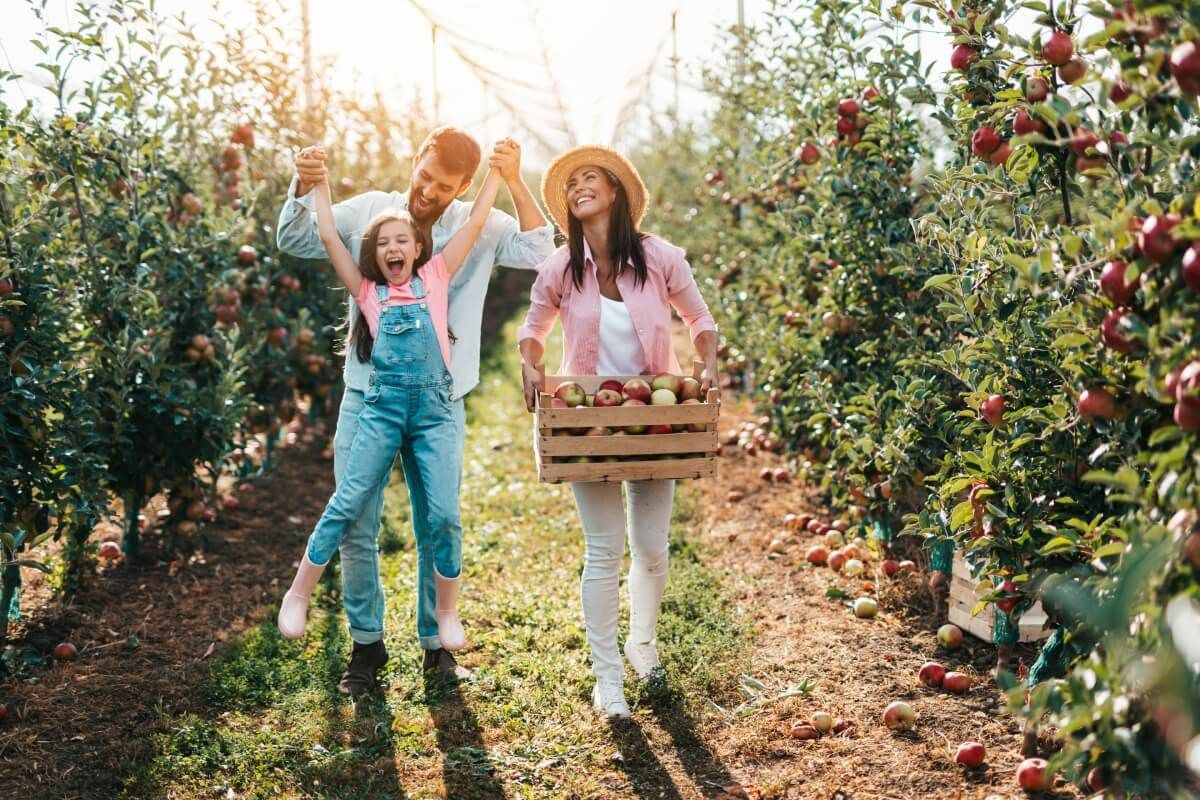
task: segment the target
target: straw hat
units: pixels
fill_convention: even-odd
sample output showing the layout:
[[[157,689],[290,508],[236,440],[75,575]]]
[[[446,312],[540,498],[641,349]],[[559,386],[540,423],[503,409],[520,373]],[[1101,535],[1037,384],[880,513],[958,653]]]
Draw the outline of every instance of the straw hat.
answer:
[[[568,206],[566,196],[566,183],[574,171],[583,166],[595,166],[605,169],[617,178],[624,187],[635,226],[639,226],[645,213],[648,193],[637,170],[629,160],[613,149],[597,145],[585,145],[572,148],[556,158],[543,173],[541,188],[543,202],[560,230],[565,234],[568,229]]]

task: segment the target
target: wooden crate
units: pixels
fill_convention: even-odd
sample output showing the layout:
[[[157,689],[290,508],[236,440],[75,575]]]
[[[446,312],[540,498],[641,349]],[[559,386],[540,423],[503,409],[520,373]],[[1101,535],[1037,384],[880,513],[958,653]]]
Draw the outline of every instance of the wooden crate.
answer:
[[[720,390],[709,389],[705,402],[689,405],[552,408],[550,402],[559,384],[572,381],[580,384],[588,395],[594,394],[604,380],[626,381],[638,376],[546,376],[544,392],[538,396],[535,412],[535,456],[539,481],[551,483],[567,481],[607,481],[702,478],[716,476],[719,446],[717,428],[720,406]],[[613,428],[655,424],[704,424],[703,432],[609,436],[564,435],[561,429]],[[581,457],[600,460],[572,463],[565,459]]]
[[[976,592],[977,581],[972,577],[969,567],[960,551],[955,550],[950,587],[948,618],[951,623],[989,643],[993,642],[994,617],[995,609],[991,603],[975,617],[971,613],[979,601],[979,596]],[[1048,637],[1051,630],[1042,628],[1047,618],[1039,600],[1019,620],[1019,642],[1034,642]]]

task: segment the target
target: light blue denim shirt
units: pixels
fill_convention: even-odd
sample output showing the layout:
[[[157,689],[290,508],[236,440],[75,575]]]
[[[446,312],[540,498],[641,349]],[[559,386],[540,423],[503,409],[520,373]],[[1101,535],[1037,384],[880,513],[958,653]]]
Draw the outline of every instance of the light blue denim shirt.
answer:
[[[522,232],[512,215],[493,209],[476,243],[450,284],[448,323],[457,340],[451,345],[450,371],[454,382],[453,399],[465,396],[478,384],[482,311],[490,276],[495,265],[533,270],[554,252],[553,227],[549,225]],[[328,257],[318,235],[313,192],[296,198],[297,181],[294,177],[277,226],[277,243],[280,250],[297,257],[318,259]],[[378,214],[389,209],[407,210],[408,193],[373,191],[361,194],[335,205],[334,214],[338,232],[356,260],[368,223]],[[472,207],[470,203],[454,200],[432,226],[433,252],[440,252],[455,232],[466,223]],[[351,351],[345,357],[344,380],[348,388],[366,391],[372,367],[369,362],[360,362]],[[348,297],[352,327],[357,316],[354,300]]]

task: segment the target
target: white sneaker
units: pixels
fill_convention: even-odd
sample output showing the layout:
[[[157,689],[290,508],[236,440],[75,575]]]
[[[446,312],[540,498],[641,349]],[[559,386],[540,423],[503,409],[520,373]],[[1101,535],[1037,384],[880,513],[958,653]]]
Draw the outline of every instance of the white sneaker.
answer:
[[[657,650],[655,642],[637,643],[630,639],[624,643],[624,654],[640,680],[648,680],[657,672],[663,669]]]
[[[623,686],[619,683],[597,681],[593,691],[593,704],[597,711],[607,718],[629,718],[631,713],[623,692]]]

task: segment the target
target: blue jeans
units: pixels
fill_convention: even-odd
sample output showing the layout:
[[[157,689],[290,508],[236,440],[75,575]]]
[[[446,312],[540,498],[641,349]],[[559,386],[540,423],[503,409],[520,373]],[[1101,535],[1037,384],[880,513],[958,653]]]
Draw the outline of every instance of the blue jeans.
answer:
[[[383,638],[384,605],[383,582],[379,575],[379,527],[383,514],[384,490],[392,473],[390,468],[362,503],[359,515],[347,528],[338,551],[342,560],[342,598],[350,628],[350,637],[358,644],[370,644]],[[441,645],[432,611],[438,593],[433,580],[433,551],[427,544],[430,539],[430,525],[423,492],[412,492],[412,476],[420,476],[420,471],[408,449],[402,449],[401,458],[413,503],[413,527],[418,555],[416,566],[416,624],[422,648],[436,651]],[[340,484],[349,462],[350,447],[359,428],[359,418],[366,405],[364,392],[347,387],[337,419],[337,428],[334,434],[334,479]],[[455,461],[458,465],[458,474],[462,474],[463,446],[467,425],[466,409],[461,397],[450,403],[456,429]]]

